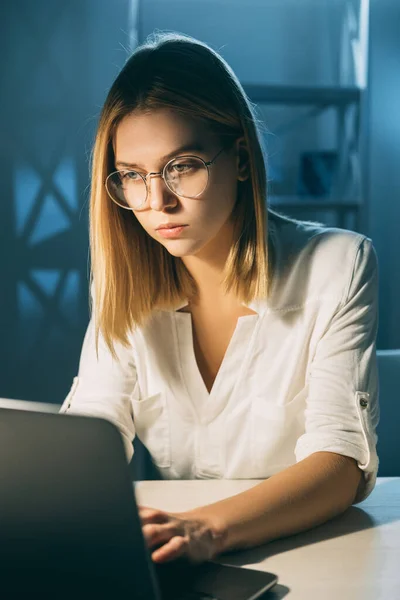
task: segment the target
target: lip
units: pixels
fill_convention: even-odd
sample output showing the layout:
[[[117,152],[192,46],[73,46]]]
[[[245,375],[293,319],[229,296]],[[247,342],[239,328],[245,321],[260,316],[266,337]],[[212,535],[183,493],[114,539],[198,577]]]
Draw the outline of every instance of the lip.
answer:
[[[164,237],[165,238],[175,238],[179,236],[185,228],[187,226],[175,226],[171,228],[166,228],[164,227],[157,230],[160,236]]]
[[[171,229],[175,227],[182,227],[186,226],[185,224],[175,223],[167,223],[163,224],[158,227],[157,226],[157,230],[164,229]]]

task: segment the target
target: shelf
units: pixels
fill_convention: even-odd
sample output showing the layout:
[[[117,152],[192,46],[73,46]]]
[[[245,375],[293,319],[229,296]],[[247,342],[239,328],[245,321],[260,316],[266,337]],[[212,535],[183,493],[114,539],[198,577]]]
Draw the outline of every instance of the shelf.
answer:
[[[330,87],[294,86],[263,84],[242,83],[242,86],[252,102],[274,104],[333,105],[338,106],[343,106],[359,102],[361,97],[362,90],[357,87]]]
[[[299,212],[311,213],[311,217],[315,219],[314,215],[320,211],[334,211],[336,218],[335,226],[345,229],[348,229],[348,217],[352,215],[353,220],[350,229],[360,230],[361,222],[361,212],[360,208],[364,205],[359,200],[345,201],[339,201],[334,199],[311,197],[287,196],[268,196],[268,206],[273,210],[281,211],[286,214],[295,218],[299,218]],[[306,217],[300,216],[302,218],[311,218]]]
[[[358,210],[362,205],[361,201],[354,200],[350,201],[341,201],[327,198],[290,196],[271,196],[268,197],[268,203],[273,207],[279,208],[279,207],[300,209],[335,210]]]

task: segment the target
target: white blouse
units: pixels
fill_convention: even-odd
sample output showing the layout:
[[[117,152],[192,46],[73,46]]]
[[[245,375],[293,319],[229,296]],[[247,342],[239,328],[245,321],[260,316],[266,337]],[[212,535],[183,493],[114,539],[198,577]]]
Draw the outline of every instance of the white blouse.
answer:
[[[378,271],[376,254],[370,239],[362,234],[303,221],[286,220],[271,214],[268,227],[274,257],[271,295],[268,301],[258,300],[245,304],[257,314],[240,317],[210,394],[197,367],[193,346],[191,313],[178,312],[186,302],[170,310],[155,311],[148,324],[130,333],[131,348],[116,345],[120,363],[113,360],[100,334],[98,361],[95,352],[93,316],[89,323],[83,344],[78,374],[59,412],[100,416],[113,422],[121,431],[129,462],[133,454],[132,440],[136,434],[147,448],[162,477],[168,479],[222,478],[235,479],[267,478],[318,451],[329,451],[354,458],[365,475],[366,489],[354,502],[360,502],[370,494],[375,485],[378,467],[376,426],[379,420],[376,338],[378,321]]]

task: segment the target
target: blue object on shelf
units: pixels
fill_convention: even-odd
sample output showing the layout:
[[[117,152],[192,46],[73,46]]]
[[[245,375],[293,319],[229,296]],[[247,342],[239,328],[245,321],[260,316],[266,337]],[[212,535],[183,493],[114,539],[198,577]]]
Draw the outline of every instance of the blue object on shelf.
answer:
[[[326,197],[330,195],[337,167],[338,159],[338,153],[335,151],[317,151],[315,152],[308,152],[302,153],[301,158],[298,185],[298,196],[309,197]]]

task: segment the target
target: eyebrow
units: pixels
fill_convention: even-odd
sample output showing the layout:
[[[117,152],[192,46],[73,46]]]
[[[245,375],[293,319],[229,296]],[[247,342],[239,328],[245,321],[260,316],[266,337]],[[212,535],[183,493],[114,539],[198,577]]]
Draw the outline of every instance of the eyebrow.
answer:
[[[161,157],[160,156],[160,161],[167,161],[174,156],[181,154],[185,152],[199,152],[204,153],[206,150],[203,144],[197,142],[193,142],[188,144],[181,146],[170,153]],[[143,168],[143,166],[136,163],[129,163],[120,161],[116,161],[116,166],[122,166],[131,168],[138,167]]]

